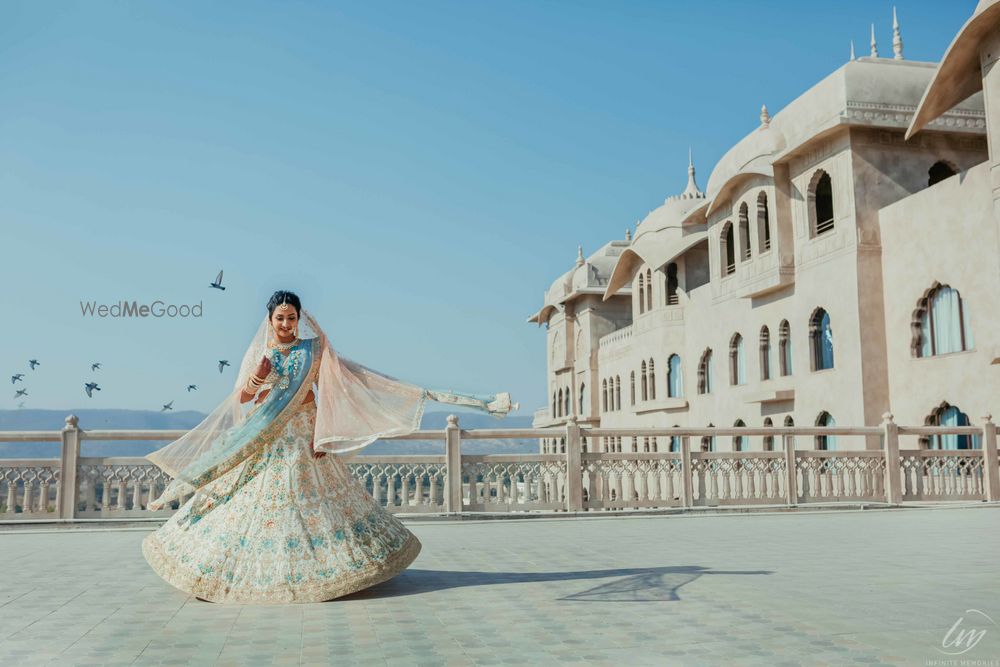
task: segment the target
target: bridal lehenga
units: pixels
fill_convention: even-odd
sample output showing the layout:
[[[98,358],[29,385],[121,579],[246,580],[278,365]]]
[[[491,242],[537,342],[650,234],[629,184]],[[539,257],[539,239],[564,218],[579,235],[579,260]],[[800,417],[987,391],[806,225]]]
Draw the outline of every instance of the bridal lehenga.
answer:
[[[306,310],[301,319],[314,336],[301,339],[286,353],[267,346],[266,320],[246,354],[234,393],[201,424],[180,439],[147,457],[174,477],[163,494],[149,505],[155,509],[177,501],[179,508],[164,525],[144,539],[141,550],[151,567],[167,582],[185,592],[212,602],[265,603],[317,602],[344,596],[392,578],[411,564],[422,548],[419,539],[373,498],[348,469],[348,457],[377,438],[417,430],[425,399],[478,407],[500,417],[514,407],[506,394],[483,397],[425,390],[385,376],[338,356]],[[239,387],[262,354],[272,355],[272,370],[264,386],[271,390],[264,401],[244,414],[238,401]],[[313,449],[330,453],[315,459]]]

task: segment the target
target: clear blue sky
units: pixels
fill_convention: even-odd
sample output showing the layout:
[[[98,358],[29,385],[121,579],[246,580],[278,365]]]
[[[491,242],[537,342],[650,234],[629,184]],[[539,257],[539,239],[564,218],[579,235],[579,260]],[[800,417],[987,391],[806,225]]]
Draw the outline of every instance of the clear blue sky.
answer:
[[[869,24],[875,22],[881,53],[891,54],[891,2],[503,2],[304,3],[300,2],[3,2],[0,11],[0,297],[5,317],[0,332],[0,387],[16,372],[26,372],[27,408],[104,407],[154,409],[173,399],[175,409],[210,410],[232,385],[234,373],[217,374],[216,359],[238,360],[272,290],[291,289],[317,314],[342,353],[385,372],[430,387],[482,392],[511,391],[526,413],[546,403],[544,332],[525,322],[552,281],[573,264],[579,242],[589,254],[684,186],[688,146],[693,148],[701,186],[724,150],[757,126],[762,102],[774,113],[847,60],[851,38],[867,54]],[[975,5],[975,0],[898,2],[907,59],[937,60]],[[101,320],[81,317],[79,301],[115,302],[120,299],[205,304],[201,320]],[[93,377],[105,390],[88,400],[81,385]],[[225,269],[225,293],[206,287],[220,268]],[[11,388],[0,394],[0,409],[17,407]],[[30,356],[43,362],[34,373],[26,369]]]

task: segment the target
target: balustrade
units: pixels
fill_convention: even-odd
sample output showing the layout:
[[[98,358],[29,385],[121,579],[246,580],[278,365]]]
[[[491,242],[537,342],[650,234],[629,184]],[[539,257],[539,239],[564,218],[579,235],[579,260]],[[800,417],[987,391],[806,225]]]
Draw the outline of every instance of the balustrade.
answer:
[[[915,501],[1000,501],[1000,465],[998,461],[996,427],[988,415],[981,426],[898,426],[888,413],[877,427],[766,427],[638,429],[582,428],[572,416],[564,426],[541,429],[484,429],[463,431],[453,415],[444,430],[426,430],[394,438],[401,440],[445,440],[444,455],[355,456],[347,464],[350,472],[387,511],[398,513],[597,511],[723,506],[784,505],[837,502],[868,502],[892,504]],[[85,431],[71,415],[62,431],[0,432],[0,442],[62,441],[59,459],[0,459],[0,520],[151,518],[169,516],[185,498],[162,510],[150,511],[148,505],[172,479],[142,457],[82,458],[79,445],[87,440],[161,440],[179,437],[184,431]],[[566,440],[565,454],[463,455],[460,444],[466,440],[511,440],[524,438],[558,438]],[[775,451],[691,451],[690,441],[704,436],[731,437],[771,436],[784,447]],[[617,438],[629,442],[658,437],[680,445],[673,451],[583,452],[581,442]],[[975,435],[981,444],[979,449],[945,450],[900,447],[900,439],[948,434]],[[813,443],[816,436],[858,436],[881,443],[880,449],[797,450],[795,443]]]

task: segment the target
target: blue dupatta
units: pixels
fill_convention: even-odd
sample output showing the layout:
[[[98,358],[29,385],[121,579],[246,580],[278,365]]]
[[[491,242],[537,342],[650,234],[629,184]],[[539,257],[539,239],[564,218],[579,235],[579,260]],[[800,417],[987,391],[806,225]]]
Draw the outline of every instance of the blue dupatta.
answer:
[[[243,422],[229,429],[220,436],[212,448],[175,475],[175,479],[196,488],[204,486],[228,472],[257,452],[268,442],[278,436],[315,382],[316,370],[314,347],[317,337],[298,342],[286,356],[276,350],[271,351],[272,372],[268,378],[277,378],[264,401],[249,412]]]

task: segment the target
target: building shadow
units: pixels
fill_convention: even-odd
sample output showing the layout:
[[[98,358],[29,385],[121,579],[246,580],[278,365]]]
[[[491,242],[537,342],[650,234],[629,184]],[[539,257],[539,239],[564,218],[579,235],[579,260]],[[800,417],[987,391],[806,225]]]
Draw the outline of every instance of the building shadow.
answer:
[[[576,581],[582,582],[601,579],[612,579],[556,599],[568,601],[677,601],[679,588],[705,575],[770,575],[773,571],[761,570],[716,570],[699,566],[665,566],[645,568],[624,568],[554,572],[498,572],[409,569],[388,581],[339,599],[344,600],[398,597],[454,588],[506,584]]]

